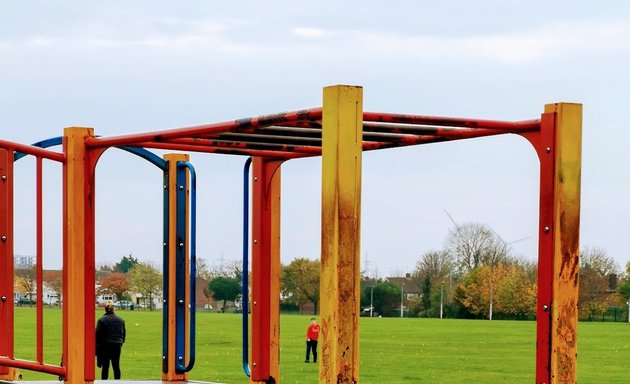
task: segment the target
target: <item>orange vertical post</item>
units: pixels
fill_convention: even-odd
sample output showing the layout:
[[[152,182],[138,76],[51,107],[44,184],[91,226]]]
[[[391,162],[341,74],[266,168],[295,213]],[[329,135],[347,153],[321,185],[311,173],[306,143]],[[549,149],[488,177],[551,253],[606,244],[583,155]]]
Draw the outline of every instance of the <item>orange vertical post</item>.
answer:
[[[94,184],[89,152],[85,144],[85,139],[93,136],[93,128],[69,127],[64,130],[63,144],[66,155],[66,162],[63,167],[64,193],[64,255],[63,278],[64,289],[63,296],[64,301],[63,310],[64,329],[63,358],[67,371],[66,381],[74,384],[94,381],[94,328],[95,324],[94,299],[94,207],[93,202]]]
[[[13,300],[14,288],[13,279],[14,275],[13,206],[13,150],[0,149],[0,268],[3,272],[0,276],[0,355],[14,358],[14,304]],[[15,379],[17,372],[15,368],[0,366],[0,380],[7,380],[11,381]]]
[[[350,86],[332,86],[324,88],[323,96],[322,161],[322,234],[320,292],[322,299],[320,303],[322,338],[319,383],[357,383],[359,374],[360,254],[361,171],[362,149],[362,88]]]
[[[572,384],[576,382],[577,345],[579,245],[579,233],[581,170],[582,108],[581,104],[557,103],[546,105],[541,120],[541,128],[539,132],[523,134],[533,145],[540,159],[540,197],[538,283],[537,317],[536,384]]]
[[[168,240],[166,245],[168,248],[168,264],[162,267],[168,271],[168,297],[164,297],[165,305],[163,311],[168,311],[168,320],[166,326],[168,331],[167,350],[166,363],[162,366],[166,369],[162,373],[162,380],[167,381],[182,381],[188,379],[188,373],[177,373],[175,364],[176,360],[176,309],[177,302],[176,289],[176,272],[177,268],[176,261],[176,257],[177,247],[180,246],[177,237],[177,191],[178,187],[177,180],[177,165],[178,161],[189,162],[189,155],[185,154],[168,154],[164,156],[164,160],[168,161],[168,183],[164,186],[169,189],[168,216]],[[183,243],[183,247],[188,247],[187,237]],[[188,302],[183,305],[188,309]],[[188,205],[186,201],[186,210],[188,213]],[[188,191],[188,185],[184,186]],[[186,320],[186,328],[189,324]],[[189,299],[187,295],[185,299]]]
[[[252,301],[251,310],[252,314],[251,383],[279,383],[279,311],[280,289],[280,219],[281,161],[253,157],[252,246]]]

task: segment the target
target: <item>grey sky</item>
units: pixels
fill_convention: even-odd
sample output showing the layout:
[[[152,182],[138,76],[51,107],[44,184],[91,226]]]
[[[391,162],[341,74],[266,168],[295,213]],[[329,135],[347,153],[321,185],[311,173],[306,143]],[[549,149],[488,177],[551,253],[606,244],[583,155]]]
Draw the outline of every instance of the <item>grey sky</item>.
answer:
[[[9,1],[0,6],[0,137],[25,143],[61,135],[64,126],[91,126],[102,136],[199,124],[321,105],[321,87],[337,83],[363,85],[365,110],[511,120],[538,118],[545,103],[567,101],[584,103],[584,123],[581,245],[603,247],[623,266],[629,259],[625,239],[628,229],[630,178],[624,111],[629,102],[628,73],[630,66],[630,4],[622,1],[591,3],[526,1],[364,2],[309,1],[305,2],[129,2]],[[458,222],[476,221],[488,224],[507,241],[530,237],[512,245],[515,251],[533,260],[537,252],[538,166],[534,152],[526,141],[514,135],[368,153],[364,154],[362,254],[381,275],[411,270],[424,251],[441,248],[451,223],[442,210],[444,206]],[[159,171],[129,155],[111,150],[102,158],[97,170],[97,261],[114,262],[130,252],[142,260],[161,260],[161,181]],[[210,155],[193,155],[199,178],[199,255],[213,263],[241,257],[241,171],[244,158]],[[320,158],[290,161],[283,166],[282,246],[283,260],[319,257]],[[16,254],[33,254],[33,160],[22,160],[17,166]],[[60,266],[60,167],[47,166],[45,254],[47,266]]]

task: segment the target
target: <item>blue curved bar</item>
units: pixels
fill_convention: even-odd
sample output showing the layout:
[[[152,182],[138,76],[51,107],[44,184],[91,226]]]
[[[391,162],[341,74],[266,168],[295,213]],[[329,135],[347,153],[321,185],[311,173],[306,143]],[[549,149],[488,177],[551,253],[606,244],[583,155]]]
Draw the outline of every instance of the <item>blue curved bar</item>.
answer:
[[[245,374],[249,377],[251,373],[248,360],[248,319],[249,305],[248,301],[249,297],[248,281],[249,269],[248,263],[249,253],[249,180],[250,167],[252,160],[250,156],[244,164],[243,179],[243,249],[242,272],[242,355],[243,369]]]
[[[62,136],[57,136],[59,137],[55,137],[40,141],[32,144],[32,146],[34,146],[42,148],[46,148],[54,146],[61,145],[62,143]],[[23,157],[27,156],[27,154],[25,153],[16,151],[14,154],[14,161],[16,161]]]
[[[133,154],[146,160],[153,164],[159,168],[164,171],[168,170],[167,162],[158,156],[142,147],[135,147],[124,146],[120,147],[116,147]],[[36,147],[45,148],[61,145],[63,139],[62,135],[37,142],[31,145]],[[26,156],[27,154],[20,152],[16,151],[14,154],[14,162]]]
[[[189,282],[190,298],[190,322],[189,363],[185,367],[182,362],[176,359],[176,370],[180,372],[188,372],[192,370],[195,362],[195,349],[196,317],[196,296],[195,292],[196,284],[196,201],[196,175],[195,170],[191,163],[179,161],[177,167],[184,167],[189,169],[191,178],[191,230],[190,239],[191,243],[190,247],[190,278]]]

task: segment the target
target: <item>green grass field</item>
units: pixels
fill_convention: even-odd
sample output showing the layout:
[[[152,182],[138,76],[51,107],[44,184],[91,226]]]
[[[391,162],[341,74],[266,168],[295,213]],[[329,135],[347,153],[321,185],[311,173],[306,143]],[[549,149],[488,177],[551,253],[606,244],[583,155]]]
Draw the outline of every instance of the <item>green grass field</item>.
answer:
[[[361,318],[361,355],[360,382],[365,383],[534,383],[535,322],[381,318]],[[627,361],[630,356],[630,325],[626,323],[580,323],[578,339],[578,380],[579,384],[630,383]],[[190,379],[228,383],[247,383],[241,368],[240,316],[235,314],[198,313],[197,360]],[[118,311],[127,323],[128,341],[123,347],[122,366],[123,379],[160,379],[161,361],[161,312],[133,311]],[[284,315],[281,319],[281,383],[317,383],[318,365],[304,363],[305,342],[304,335],[310,316]],[[33,359],[35,354],[35,309],[16,308],[16,357]],[[61,351],[61,311],[49,308],[45,313],[45,362],[52,364],[59,364]],[[24,380],[52,380],[56,377],[22,370]]]

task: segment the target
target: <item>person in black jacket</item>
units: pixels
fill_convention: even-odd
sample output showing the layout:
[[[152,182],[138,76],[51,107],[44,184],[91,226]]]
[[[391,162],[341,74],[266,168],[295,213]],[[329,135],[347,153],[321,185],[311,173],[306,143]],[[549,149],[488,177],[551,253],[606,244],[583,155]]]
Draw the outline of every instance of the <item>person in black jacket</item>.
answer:
[[[114,306],[112,301],[107,301],[105,305],[105,314],[98,320],[96,328],[96,348],[97,366],[102,367],[101,380],[108,380],[110,360],[114,373],[114,379],[118,380],[121,378],[120,363],[121,349],[126,337],[125,321],[114,313]]]

